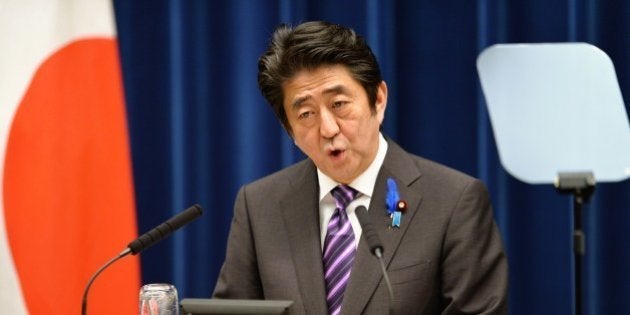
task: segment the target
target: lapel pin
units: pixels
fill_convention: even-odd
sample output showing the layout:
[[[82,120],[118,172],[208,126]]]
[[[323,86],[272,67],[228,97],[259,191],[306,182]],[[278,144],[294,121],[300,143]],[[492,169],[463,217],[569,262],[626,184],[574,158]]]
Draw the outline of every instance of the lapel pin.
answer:
[[[402,217],[402,213],[406,210],[407,206],[406,202],[403,200],[399,200],[396,205],[396,209],[392,215],[392,227],[400,227],[400,225]]]
[[[391,227],[400,228],[402,217],[402,213],[406,210],[407,206],[406,202],[400,198],[395,180],[391,178],[387,178],[387,183],[386,206],[388,214],[392,219]]]

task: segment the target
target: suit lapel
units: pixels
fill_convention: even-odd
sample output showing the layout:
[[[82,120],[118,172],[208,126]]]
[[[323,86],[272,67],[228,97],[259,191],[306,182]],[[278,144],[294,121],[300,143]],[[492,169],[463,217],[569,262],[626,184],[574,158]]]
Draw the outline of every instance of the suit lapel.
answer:
[[[405,151],[389,140],[387,154],[376,181],[368,213],[384,247],[383,259],[387,267],[394,256],[402,238],[409,226],[421,202],[421,196],[412,191],[412,186],[420,177],[420,173],[416,166]],[[344,296],[342,314],[358,314],[362,312],[376,289],[382,277],[379,261],[370,252],[364,238],[362,236],[357,250],[357,255],[352,269],[356,276],[352,275]],[[388,178],[392,178],[397,182],[400,198],[407,202],[407,209],[403,214],[400,228],[391,228],[391,220],[387,213],[385,202],[387,187],[386,182]]]
[[[308,166],[303,168],[295,178],[290,178],[288,185],[293,188],[280,202],[284,221],[288,235],[291,254],[295,268],[301,296],[306,310],[315,314],[327,314],[325,295],[325,287],[323,279],[323,267],[320,240],[318,189],[319,191],[316,170],[312,162],[308,162]]]

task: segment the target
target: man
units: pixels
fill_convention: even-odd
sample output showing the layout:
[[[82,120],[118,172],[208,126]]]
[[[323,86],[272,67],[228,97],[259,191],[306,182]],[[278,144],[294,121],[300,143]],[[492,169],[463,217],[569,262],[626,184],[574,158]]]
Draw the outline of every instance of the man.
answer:
[[[395,314],[506,314],[507,264],[487,192],[480,181],[448,168],[407,153],[391,140],[386,140],[379,131],[387,104],[387,89],[375,57],[363,39],[348,28],[323,22],[308,22],[293,28],[282,25],[275,32],[267,50],[260,58],[258,80],[261,91],[297,146],[308,156],[306,160],[243,187],[238,193],[225,261],[213,296],[220,298],[293,300],[292,314],[387,314],[391,304]],[[365,206],[384,247],[384,259],[393,289],[394,300],[390,301],[377,259],[371,255],[354,211],[360,205]]]

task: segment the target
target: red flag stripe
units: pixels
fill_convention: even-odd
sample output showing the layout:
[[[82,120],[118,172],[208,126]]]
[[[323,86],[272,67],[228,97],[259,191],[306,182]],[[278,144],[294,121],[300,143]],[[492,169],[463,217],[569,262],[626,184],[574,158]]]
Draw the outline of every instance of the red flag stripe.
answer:
[[[101,265],[117,253],[137,235],[130,156],[116,40],[103,38],[72,41],[45,60],[36,72],[17,110],[10,130],[5,159],[3,185],[5,219],[9,243],[29,312],[33,314],[78,314],[83,289],[91,274]],[[102,274],[93,287],[90,296],[90,309],[100,314],[129,314],[137,312],[137,294],[139,286],[139,263],[137,257],[127,257]]]

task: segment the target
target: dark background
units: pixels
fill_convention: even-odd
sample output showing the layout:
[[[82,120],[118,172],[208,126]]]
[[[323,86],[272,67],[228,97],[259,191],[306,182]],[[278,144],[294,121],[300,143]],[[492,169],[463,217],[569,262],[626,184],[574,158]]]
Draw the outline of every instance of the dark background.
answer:
[[[338,0],[262,1],[231,0],[215,1],[141,1],[115,0],[115,7],[128,110],[140,233],[146,231],[196,202],[206,209],[203,217],[163,242],[142,253],[142,283],[165,282],[175,283],[181,297],[209,297],[222,264],[236,190],[242,185],[302,159],[258,91],[256,86],[257,58],[265,48],[268,37],[278,23],[325,19],[352,27],[367,38],[379,60],[389,87],[390,96],[383,131],[408,150],[478,177],[488,184],[510,263],[510,314],[572,314],[572,212],[570,197],[556,193],[551,185],[532,186],[518,181],[501,168],[475,65],[479,52],[495,43],[588,41],[608,53],[614,63],[625,101],[630,99],[630,1],[619,0],[439,1],[342,1]],[[587,244],[584,279],[585,314],[622,314],[630,294],[630,181],[598,184],[594,197],[585,209]]]

